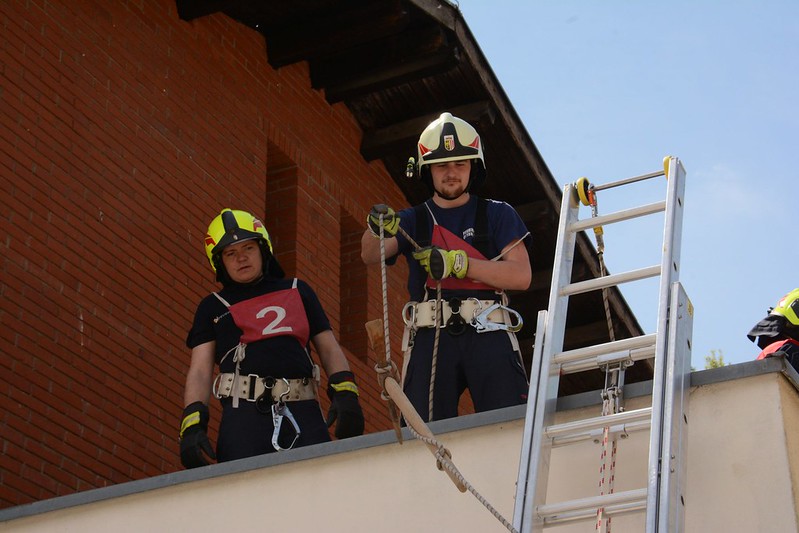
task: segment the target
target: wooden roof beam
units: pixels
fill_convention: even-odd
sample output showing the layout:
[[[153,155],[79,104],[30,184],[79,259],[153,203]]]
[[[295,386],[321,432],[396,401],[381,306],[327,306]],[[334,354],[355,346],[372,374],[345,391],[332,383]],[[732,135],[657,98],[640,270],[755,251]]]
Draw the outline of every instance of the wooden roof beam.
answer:
[[[460,55],[457,48],[445,49],[433,54],[426,54],[401,63],[387,64],[382,67],[341,79],[337,81],[318,79],[313,80],[314,88],[324,88],[327,101],[331,104],[420,79],[429,76],[447,71],[457,66],[460,60]]]
[[[413,149],[421,133],[431,122],[437,118],[438,114],[430,114],[403,121],[385,127],[364,132],[360,150],[365,160],[370,161],[382,158],[389,154],[402,150]],[[491,103],[487,101],[480,101],[455,107],[445,110],[468,122],[476,122],[486,120],[493,122],[494,118],[494,112]],[[409,156],[414,155],[413,152],[409,152]]]
[[[399,34],[405,30],[409,23],[408,11],[402,8],[397,0],[388,2],[372,2],[346,10],[344,4],[332,14],[312,19],[304,19],[299,23],[278,28],[266,28],[264,32],[266,38],[269,63],[276,68],[301,61],[328,57],[367,43],[383,40],[390,36]]]

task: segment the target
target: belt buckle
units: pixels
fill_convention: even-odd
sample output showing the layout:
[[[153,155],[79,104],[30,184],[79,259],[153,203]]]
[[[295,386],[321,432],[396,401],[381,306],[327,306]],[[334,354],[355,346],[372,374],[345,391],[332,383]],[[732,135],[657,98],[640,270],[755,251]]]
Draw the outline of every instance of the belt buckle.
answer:
[[[255,393],[255,385],[260,377],[259,375],[255,374],[249,374],[246,376],[248,380],[247,383],[248,384],[246,397],[244,399],[250,402],[257,402],[260,397],[254,397]]]

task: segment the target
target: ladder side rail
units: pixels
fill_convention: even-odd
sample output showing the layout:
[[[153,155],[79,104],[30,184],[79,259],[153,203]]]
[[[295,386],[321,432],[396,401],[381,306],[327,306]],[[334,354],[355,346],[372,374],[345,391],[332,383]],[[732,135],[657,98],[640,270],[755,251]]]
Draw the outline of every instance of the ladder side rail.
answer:
[[[535,508],[545,503],[549,472],[549,459],[551,448],[551,441],[545,438],[543,428],[551,423],[556,409],[559,380],[559,368],[552,364],[554,354],[563,350],[569,296],[562,294],[563,289],[571,280],[576,245],[577,233],[568,231],[570,225],[578,219],[579,205],[573,184],[567,184],[564,188],[561,205],[549,298],[547,319],[545,326],[541,358],[541,368],[535,398],[536,405],[532,431],[532,445],[530,457],[529,480],[524,515],[530,516],[529,522],[522,524],[521,533],[543,531],[543,520],[537,515]]]
[[[536,410],[538,406],[537,397],[541,375],[543,342],[548,310],[540,310],[537,315],[536,329],[531,366],[528,394],[528,400],[527,404],[517,480],[516,495],[514,503],[513,527],[520,532],[524,524],[530,524],[532,512],[532,506],[526,504],[528,489],[531,477],[531,461],[533,432]]]
[[[671,400],[667,402],[664,410],[663,451],[663,464],[659,489],[660,497],[658,518],[660,531],[680,533],[684,530],[684,519],[685,503],[684,492],[686,477],[686,451],[688,422],[687,418],[690,383],[691,342],[693,322],[693,307],[680,282],[673,283],[668,348],[668,352],[672,355],[667,370],[666,397]]]
[[[657,533],[660,497],[659,492],[663,453],[663,436],[665,393],[666,370],[669,354],[667,349],[669,320],[670,295],[672,282],[679,278],[680,241],[679,237],[682,225],[685,172],[678,158],[670,157],[668,165],[667,207],[665,213],[660,283],[659,290],[657,329],[658,340],[656,346],[652,396],[652,425],[650,434],[647,491],[646,533]]]

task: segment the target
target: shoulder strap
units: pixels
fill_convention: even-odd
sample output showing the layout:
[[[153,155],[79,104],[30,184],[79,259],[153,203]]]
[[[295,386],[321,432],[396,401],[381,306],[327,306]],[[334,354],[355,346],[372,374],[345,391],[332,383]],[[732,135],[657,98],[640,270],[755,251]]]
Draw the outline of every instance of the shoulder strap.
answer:
[[[216,292],[211,293],[222,303],[226,306],[225,307],[229,308],[231,307],[229,303]]]
[[[488,229],[488,218],[487,214],[488,204],[488,200],[483,198],[478,197],[474,229],[475,233],[473,238],[472,245],[486,257],[492,257],[497,254],[491,248],[491,240]]]
[[[430,245],[431,241],[431,228],[430,217],[428,216],[427,209],[424,203],[414,206],[414,210],[416,219],[416,223],[415,240],[420,247],[425,247]]]
[[[486,257],[493,257],[498,251],[492,250],[491,239],[488,228],[488,217],[487,213],[489,200],[477,196],[477,206],[474,226],[475,234],[471,244]],[[416,221],[416,230],[415,241],[422,247],[429,246],[431,242],[431,226],[430,219],[425,203],[414,206]]]

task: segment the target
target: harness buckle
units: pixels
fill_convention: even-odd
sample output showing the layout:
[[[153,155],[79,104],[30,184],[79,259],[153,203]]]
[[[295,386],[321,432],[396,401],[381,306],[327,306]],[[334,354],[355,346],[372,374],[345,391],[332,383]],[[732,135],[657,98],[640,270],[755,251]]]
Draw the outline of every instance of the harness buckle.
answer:
[[[256,402],[259,400],[260,396],[256,398],[252,396],[254,396],[255,386],[259,377],[257,374],[247,374],[248,383],[248,387],[247,396],[244,400],[251,402]]]
[[[451,335],[456,336],[463,334],[465,331],[467,323],[460,314],[461,300],[456,297],[453,297],[447,302],[450,308],[451,314],[445,325],[446,329]]]
[[[257,410],[263,414],[267,414],[274,409],[272,407],[274,403],[272,394],[272,390],[277,385],[277,380],[271,376],[260,378],[264,386],[264,392],[259,397],[255,399]],[[280,401],[287,395],[290,390],[290,386],[288,381],[286,378],[282,378],[286,385],[286,392],[280,395]]]
[[[402,312],[402,316],[405,326],[410,327],[415,326],[416,316],[416,302],[409,301],[404,305]]]

